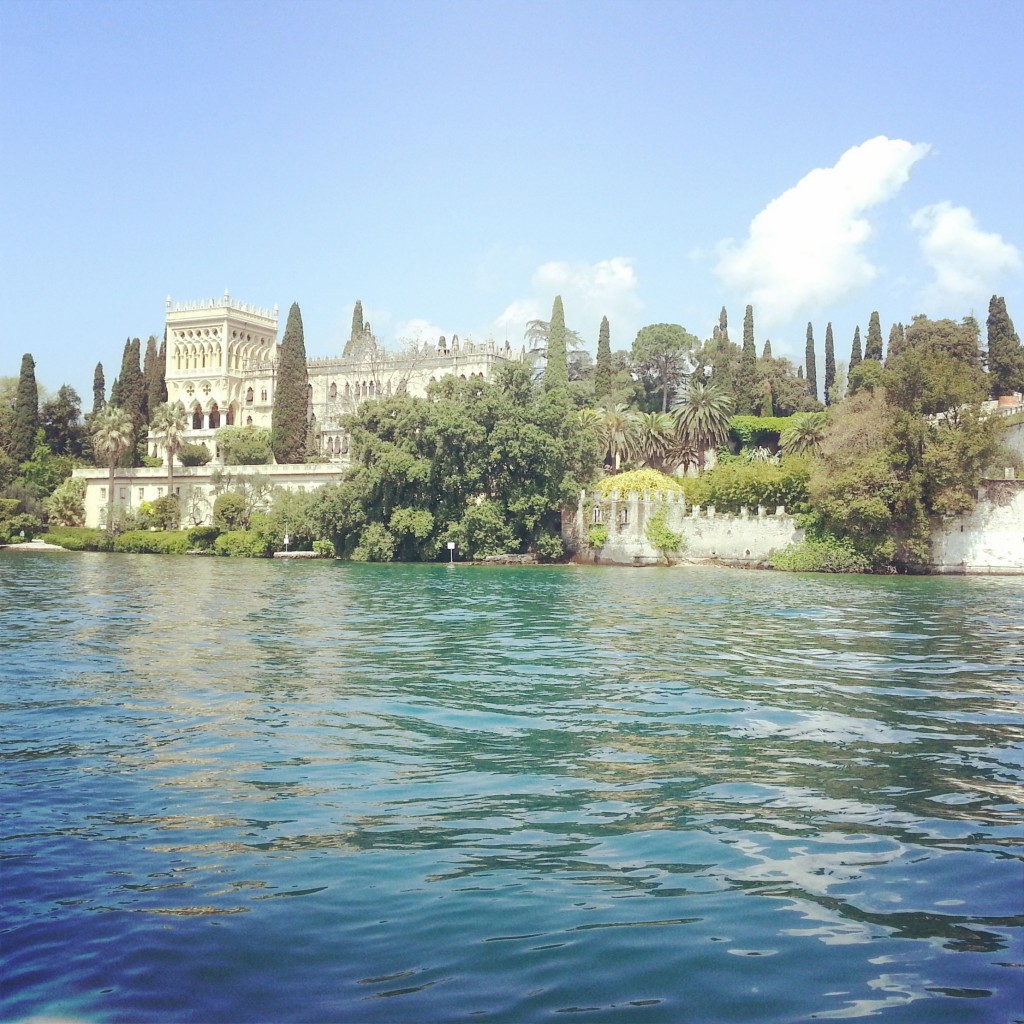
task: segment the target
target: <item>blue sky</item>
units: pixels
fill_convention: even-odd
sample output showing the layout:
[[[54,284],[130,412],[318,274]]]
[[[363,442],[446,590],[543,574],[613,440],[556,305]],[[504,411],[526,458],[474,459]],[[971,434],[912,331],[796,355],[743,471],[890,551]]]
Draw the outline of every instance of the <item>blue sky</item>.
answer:
[[[627,348],[643,324],[670,320],[706,338],[724,304],[737,339],[746,303],[753,302],[758,345],[770,336],[774,352],[802,358],[806,323],[813,321],[820,355],[826,320],[833,322],[839,358],[875,308],[887,326],[917,314],[985,317],[990,294],[1004,294],[1019,331],[1024,327],[1024,93],[1020,73],[1024,4],[1017,2],[605,2],[135,2],[6,0],[0,26],[0,301],[0,375],[16,375],[23,351],[34,353],[39,381],[51,389],[70,382],[90,404],[93,365],[102,360],[110,386],[126,336],[161,335],[165,297],[189,301],[223,294],[262,306],[301,306],[309,356],[339,354],[357,297],[383,344],[442,333],[520,343],[526,320],[549,315],[554,294],[563,294],[567,322],[595,348],[600,316],[610,316],[613,348]]]

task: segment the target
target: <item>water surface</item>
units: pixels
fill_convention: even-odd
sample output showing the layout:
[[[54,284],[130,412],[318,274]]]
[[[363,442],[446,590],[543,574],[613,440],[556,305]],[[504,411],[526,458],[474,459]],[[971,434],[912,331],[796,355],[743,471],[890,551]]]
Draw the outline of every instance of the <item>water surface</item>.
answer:
[[[1021,819],[1024,580],[802,577],[708,569],[493,568],[296,563],[140,556],[0,553],[0,676],[3,833],[0,849],[0,1019],[53,1015],[92,1021],[551,1021],[566,1013],[585,1020],[654,1022],[781,1021],[875,1017],[889,1022],[1024,1020],[1024,870]]]

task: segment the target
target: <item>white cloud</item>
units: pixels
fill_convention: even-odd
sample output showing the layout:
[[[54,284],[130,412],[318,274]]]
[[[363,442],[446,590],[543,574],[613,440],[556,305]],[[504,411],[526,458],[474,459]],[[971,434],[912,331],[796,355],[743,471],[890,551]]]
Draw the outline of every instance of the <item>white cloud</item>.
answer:
[[[929,152],[930,146],[880,136],[847,150],[833,167],[814,169],[790,189],[769,203],[751,222],[748,238],[739,246],[730,240],[721,244],[716,274],[746,302],[754,304],[759,323],[766,327],[783,325],[808,316],[864,290],[880,273],[864,251],[873,228],[865,213],[894,197],[908,180],[912,166]]]
[[[425,343],[435,346],[440,336],[444,336],[450,341],[454,332],[446,329],[424,318],[412,318],[398,325],[393,332],[397,342],[402,343],[414,342],[421,346]]]
[[[638,295],[639,282],[632,260],[622,257],[614,257],[591,264],[577,264],[561,261],[544,263],[533,274],[531,284],[532,295],[512,301],[494,321],[493,330],[508,337],[514,348],[520,344],[528,321],[535,319],[549,320],[555,295],[562,295],[567,327],[579,332],[589,348],[595,349],[601,318],[607,316],[610,324],[613,347],[628,347],[640,325],[639,321],[643,305]]]
[[[985,305],[1004,275],[1022,268],[1020,250],[995,233],[981,231],[970,209],[944,201],[921,208],[911,217],[911,226],[921,234],[920,247],[926,263],[934,271],[935,279],[921,298],[925,306],[946,312],[955,311],[967,305]]]

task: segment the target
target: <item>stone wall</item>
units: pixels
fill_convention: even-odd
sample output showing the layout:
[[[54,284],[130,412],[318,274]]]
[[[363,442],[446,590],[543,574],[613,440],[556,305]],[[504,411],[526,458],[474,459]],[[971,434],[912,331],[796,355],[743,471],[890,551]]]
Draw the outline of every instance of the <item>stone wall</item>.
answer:
[[[946,518],[932,536],[933,571],[946,574],[1024,574],[1024,480],[986,481],[979,490],[978,503],[969,515]]]
[[[666,512],[666,526],[683,537],[684,547],[673,560],[688,561],[724,561],[750,565],[762,564],[771,554],[804,537],[794,518],[781,507],[771,510],[765,508],[743,509],[736,515],[718,513],[714,507],[689,506],[680,494],[614,494],[606,499],[581,493],[577,509],[563,513],[562,535],[567,548],[577,561],[622,565],[652,565],[664,560],[645,535],[651,517],[662,507]],[[608,532],[607,542],[598,551],[589,544],[588,535],[591,524],[604,524]]]

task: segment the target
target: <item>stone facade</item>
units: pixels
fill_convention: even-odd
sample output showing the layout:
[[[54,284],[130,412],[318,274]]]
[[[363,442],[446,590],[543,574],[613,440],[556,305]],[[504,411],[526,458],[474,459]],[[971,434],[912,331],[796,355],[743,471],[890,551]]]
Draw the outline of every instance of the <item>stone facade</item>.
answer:
[[[238,302],[226,292],[220,299],[181,303],[166,301],[167,364],[165,374],[169,402],[181,401],[189,416],[190,423],[186,443],[204,443],[216,459],[215,431],[229,425],[270,428],[278,357],[278,308],[266,309]],[[514,355],[507,341],[500,348],[492,339],[484,343],[441,337],[436,344],[414,345],[397,355],[379,347],[368,324],[362,336],[348,339],[340,356],[308,359],[308,413],[323,456],[334,462],[347,463],[348,438],[340,422],[342,415],[354,412],[364,400],[404,392],[423,397],[430,383],[446,375],[490,379],[499,366],[515,358],[525,358],[525,351]],[[148,443],[151,456],[166,458],[160,437],[151,435]]]
[[[932,553],[933,571],[946,574],[1024,574],[1024,480],[987,481],[979,490],[978,503],[969,515],[946,518],[932,536]]]
[[[684,546],[678,557],[682,561],[723,561],[754,566],[763,563],[771,553],[803,538],[803,532],[784,508],[742,510],[738,515],[719,514],[714,507],[689,506],[680,494],[613,493],[608,499],[581,493],[576,511],[563,513],[562,536],[567,548],[577,561],[622,565],[653,565],[664,560],[645,534],[652,516],[662,507],[666,512],[666,527],[683,536]],[[608,540],[596,551],[587,541],[590,526],[603,523],[608,532]]]

